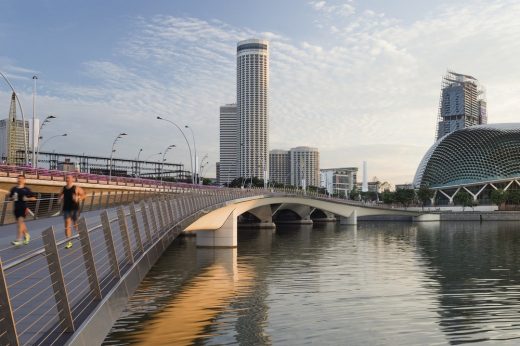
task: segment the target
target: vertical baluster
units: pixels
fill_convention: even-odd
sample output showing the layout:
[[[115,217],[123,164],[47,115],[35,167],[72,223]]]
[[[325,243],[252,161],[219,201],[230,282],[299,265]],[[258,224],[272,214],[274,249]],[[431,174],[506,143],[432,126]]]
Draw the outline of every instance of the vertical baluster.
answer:
[[[90,235],[87,228],[86,219],[82,216],[78,221],[78,232],[81,245],[90,287],[91,292],[93,293],[97,300],[102,300],[102,295],[101,290],[99,284],[99,280],[96,269],[95,265],[95,261],[93,255],[91,242]]]
[[[0,261],[0,315],[1,319],[0,324],[0,335],[3,334],[0,338],[0,342],[3,344],[8,344],[18,346],[19,342],[12,308],[8,290],[8,286],[6,281],[5,274],[3,268],[1,258]]]
[[[144,252],[139,226],[137,218],[137,214],[134,202],[130,202],[130,211],[132,226],[134,231],[135,239],[136,237],[136,242],[138,249],[142,253]]]
[[[114,278],[119,279],[121,275],[118,262],[117,260],[116,251],[113,238],[112,233],[108,212],[106,210],[101,213],[101,220],[103,228],[104,236],[108,254],[110,264]]]
[[[151,236],[150,225],[147,211],[146,210],[146,205],[144,201],[142,200],[141,199],[140,205],[143,221],[144,228],[146,237],[146,243],[151,242],[152,238]]]
[[[119,226],[120,231],[123,242],[123,246],[127,257],[130,263],[134,264],[134,259],[133,252],[132,252],[130,239],[128,231],[128,227],[127,225],[125,212],[124,208],[120,206],[121,207],[118,207],[117,211]]]
[[[53,290],[55,294],[56,304],[60,319],[64,324],[65,330],[72,333],[75,329],[73,320],[67,291],[65,281],[63,276],[62,267],[60,260],[53,227],[51,227],[41,233],[43,240],[47,262]]]

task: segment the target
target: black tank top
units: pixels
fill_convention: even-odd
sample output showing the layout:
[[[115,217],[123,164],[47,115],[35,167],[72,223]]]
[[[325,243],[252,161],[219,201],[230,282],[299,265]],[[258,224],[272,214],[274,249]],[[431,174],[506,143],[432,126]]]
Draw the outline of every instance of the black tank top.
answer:
[[[79,209],[79,204],[74,200],[74,196],[76,191],[76,186],[73,185],[71,188],[67,188],[66,185],[63,189],[63,210],[75,210]]]

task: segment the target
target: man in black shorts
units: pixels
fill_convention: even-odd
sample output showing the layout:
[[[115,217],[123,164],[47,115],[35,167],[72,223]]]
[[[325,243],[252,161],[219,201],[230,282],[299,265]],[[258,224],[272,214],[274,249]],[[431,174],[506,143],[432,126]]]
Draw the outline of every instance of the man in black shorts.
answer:
[[[72,247],[72,243],[71,239],[72,235],[71,223],[74,222],[74,227],[77,231],[78,226],[77,221],[79,217],[79,211],[80,203],[85,197],[84,191],[81,187],[74,185],[74,177],[71,175],[66,175],[66,186],[64,186],[60,196],[62,203],[62,208],[65,225],[65,236],[70,239],[66,244],[65,248],[68,249]]]
[[[14,215],[17,221],[17,238],[13,241],[11,243],[16,246],[19,246],[23,244],[28,244],[30,240],[30,236],[25,223],[25,219],[27,211],[27,206],[26,201],[36,199],[33,193],[30,189],[25,186],[25,178],[23,175],[19,175],[18,178],[17,185],[11,189],[9,197],[14,201]]]

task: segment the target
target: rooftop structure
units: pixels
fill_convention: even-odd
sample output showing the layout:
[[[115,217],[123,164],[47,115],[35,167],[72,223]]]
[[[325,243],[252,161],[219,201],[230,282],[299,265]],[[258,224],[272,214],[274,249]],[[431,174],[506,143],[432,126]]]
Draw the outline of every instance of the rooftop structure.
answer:
[[[485,90],[476,78],[470,76],[449,71],[443,78],[439,106],[436,135],[436,139],[439,139],[445,135],[454,131],[472,126],[478,125],[487,124],[487,113],[485,95]]]

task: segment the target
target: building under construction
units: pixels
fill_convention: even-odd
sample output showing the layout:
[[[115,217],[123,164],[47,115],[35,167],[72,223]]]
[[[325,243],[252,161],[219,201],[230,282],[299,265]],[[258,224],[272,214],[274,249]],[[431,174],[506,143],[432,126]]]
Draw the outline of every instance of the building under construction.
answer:
[[[483,87],[476,78],[471,76],[448,71],[448,73],[443,77],[439,104],[438,119],[436,133],[437,140],[454,131],[476,125],[487,124],[487,116],[485,92]]]

